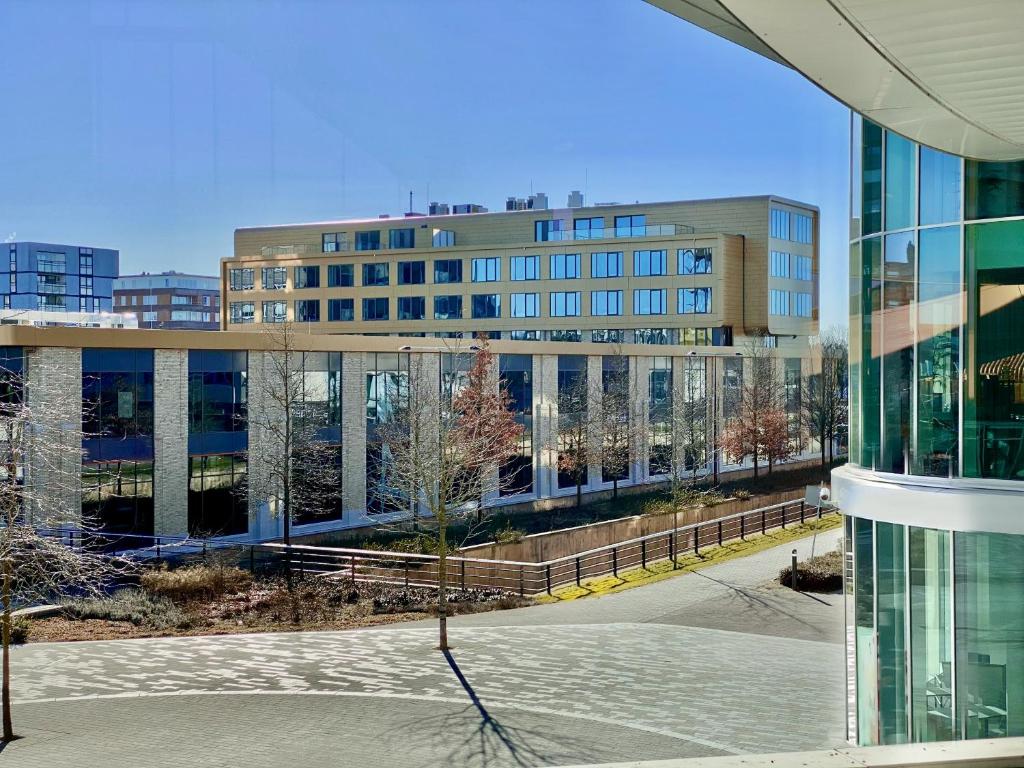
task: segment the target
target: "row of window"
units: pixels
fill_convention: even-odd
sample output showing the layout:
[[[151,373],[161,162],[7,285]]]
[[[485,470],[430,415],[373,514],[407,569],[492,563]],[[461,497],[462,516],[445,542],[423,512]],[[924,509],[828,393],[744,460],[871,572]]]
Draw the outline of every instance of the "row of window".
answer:
[[[780,209],[772,208],[770,212],[770,236],[773,238],[808,244],[813,242],[813,222],[810,216]]]
[[[791,278],[808,281],[812,280],[812,259],[806,256],[796,255],[778,251],[770,251],[770,275],[774,277]]]
[[[387,249],[410,249],[416,247],[416,231],[414,227],[388,229]],[[354,251],[368,251],[381,250],[381,230],[370,230],[354,233]],[[348,232],[334,232],[332,233],[322,233],[322,252],[327,253],[349,251]],[[455,231],[433,228],[431,241],[432,247],[455,247]]]
[[[677,314],[706,314],[712,312],[712,289],[708,287],[695,288],[680,288],[677,292]],[[668,313],[667,289],[635,289],[633,293],[633,313],[637,315],[660,315]],[[591,291],[591,316],[615,316],[623,314],[623,290]],[[549,317],[576,317],[582,314],[581,292],[549,292]],[[540,293],[513,293],[509,295],[510,318],[535,318],[541,316]],[[501,294],[476,294],[471,297],[471,318],[476,319],[501,318]],[[434,320],[457,320],[463,318],[463,295],[434,296]],[[396,297],[397,320],[426,320],[426,296]],[[362,320],[390,320],[390,299],[386,297],[362,299]],[[351,298],[328,299],[328,321],[355,321],[355,299]],[[320,299],[294,301],[294,319],[298,322],[320,322]],[[230,323],[240,324],[256,322],[256,302],[231,302],[230,307]],[[284,322],[287,315],[287,301],[262,301],[262,323]]]
[[[168,303],[166,293],[161,303],[157,294],[135,295],[129,296],[122,294],[116,297],[116,303],[120,306],[154,306],[162,303],[166,304],[211,307],[217,307],[220,303],[220,297],[211,295],[195,296],[171,295]]]
[[[677,250],[677,275],[711,274],[712,270],[712,248],[686,248]],[[634,250],[633,276],[665,276],[669,275],[667,252],[663,250]],[[550,254],[548,275],[551,280],[582,279],[581,254]],[[596,252],[591,254],[591,278],[624,277],[623,252]],[[541,280],[540,255],[510,256],[510,281]],[[501,257],[481,257],[471,259],[471,282],[496,282],[501,280]],[[463,281],[462,259],[440,259],[433,262],[434,284],[459,283]],[[397,263],[397,285],[426,284],[427,270],[426,261],[410,261]],[[327,266],[327,287],[355,287],[355,264],[335,264]],[[390,284],[390,263],[371,263],[362,265],[362,286],[386,286]],[[321,274],[319,265],[293,267],[293,287],[297,289],[321,288]],[[231,268],[229,272],[229,288],[233,291],[255,290],[255,268]],[[263,290],[284,290],[287,286],[287,267],[264,267],[261,274]]]
[[[791,292],[783,290],[771,289],[770,294],[770,305],[769,310],[771,315],[784,316],[811,317],[812,309],[811,293]]]
[[[535,242],[570,240],[602,239],[608,236],[606,232],[605,217],[595,217],[577,218],[573,220],[571,231],[569,227],[569,220],[563,219],[540,220],[535,222]],[[619,238],[647,236],[648,232],[645,214],[614,216],[614,228],[610,234]]]

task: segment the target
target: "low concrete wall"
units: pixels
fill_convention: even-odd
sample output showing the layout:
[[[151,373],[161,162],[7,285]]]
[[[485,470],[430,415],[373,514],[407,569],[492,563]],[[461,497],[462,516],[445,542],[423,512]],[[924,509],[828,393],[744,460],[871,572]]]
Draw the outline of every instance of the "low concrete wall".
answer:
[[[746,500],[731,499],[715,506],[703,508],[696,507],[683,510],[677,516],[672,514],[627,517],[571,528],[526,536],[519,542],[502,544],[491,542],[464,548],[459,552],[462,556],[475,558],[527,562],[542,562],[648,535],[669,531],[676,525],[680,526],[714,519],[779,503],[803,498],[803,492],[791,490],[756,496]]]

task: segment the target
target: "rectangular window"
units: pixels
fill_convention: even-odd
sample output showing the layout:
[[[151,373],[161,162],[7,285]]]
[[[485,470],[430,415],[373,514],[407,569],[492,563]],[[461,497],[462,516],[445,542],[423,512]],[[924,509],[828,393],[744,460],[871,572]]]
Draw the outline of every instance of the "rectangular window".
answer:
[[[591,316],[616,316],[622,314],[622,298],[623,292],[620,290],[613,290],[609,291],[591,291]]]
[[[384,321],[389,319],[389,301],[387,297],[379,298],[364,298],[362,302],[363,318],[364,321]]]
[[[415,228],[400,228],[398,229],[390,229],[389,234],[388,247],[391,249],[406,249],[415,247]]]
[[[639,251],[634,251],[634,276],[660,276],[667,275],[667,259],[665,250],[641,250]]]
[[[591,332],[591,341],[597,343],[623,343],[624,339],[624,332],[620,329],[596,329]]]
[[[328,287],[354,287],[354,268],[352,264],[333,264],[328,266]]]
[[[462,283],[462,259],[434,260],[434,284]]]
[[[286,289],[287,283],[287,269],[284,267],[264,267],[262,270],[262,285],[264,290],[282,290]]]
[[[550,317],[574,317],[580,315],[581,292],[552,292],[550,295]]]
[[[425,298],[421,296],[419,297],[398,297],[398,320],[423,320],[425,317]]]
[[[319,322],[320,318],[320,304],[319,300],[296,300],[294,308],[295,312],[295,322]]]
[[[389,285],[389,263],[369,263],[363,265],[363,286],[385,286]]]
[[[550,269],[549,278],[554,280],[557,279],[577,279],[581,277],[580,270],[580,254],[552,254],[550,257]]]
[[[348,250],[347,238],[347,234],[342,231],[337,233],[322,233],[322,252],[326,253],[331,252],[338,252]]]
[[[677,270],[679,275],[711,274],[712,270],[712,248],[687,248],[677,250]]]
[[[298,266],[294,268],[294,287],[297,289],[316,288],[320,288],[320,271],[318,266]]]
[[[635,289],[633,292],[633,313],[637,315],[658,315],[666,313],[666,289]]]
[[[677,307],[678,314],[704,314],[712,312],[711,291],[711,287],[704,287],[700,288],[678,288]]]
[[[434,318],[440,320],[455,320],[462,319],[462,295],[434,296]]]
[[[511,307],[511,317],[518,318],[533,318],[539,316],[539,294],[535,293],[513,293],[510,295]]]
[[[355,233],[355,251],[371,251],[380,249],[380,230],[372,230],[370,231],[364,231]]]
[[[146,311],[142,313],[142,318],[143,322],[156,322],[158,319],[158,312],[152,311]],[[243,319],[239,322],[252,322],[252,320],[247,321]]]
[[[666,345],[670,343],[671,339],[671,334],[669,329],[653,328],[636,329],[634,333],[635,343],[639,344],[656,345]]]
[[[404,285],[425,284],[425,261],[411,261],[409,262],[399,262],[398,267],[398,285]]]
[[[599,239],[604,238],[605,234],[605,222],[604,217],[592,217],[588,218],[578,218],[574,220],[574,240]]]
[[[800,317],[811,317],[812,312],[811,305],[811,293],[798,292],[793,294],[795,300],[793,314]]]
[[[93,255],[81,255],[82,248],[80,249],[79,264],[79,275],[93,275]]]
[[[232,302],[230,305],[230,311],[229,322],[233,324],[250,324],[255,322],[255,304],[252,302]],[[157,314],[148,312],[143,315],[150,314]]]
[[[262,322],[267,324],[276,323],[284,323],[287,319],[287,302],[281,300],[279,301],[264,301],[262,304]]]
[[[623,256],[622,252],[597,252],[591,254],[591,278],[618,277],[623,277]]]
[[[544,220],[535,222],[535,242],[558,241],[565,239],[566,235],[565,220]]]
[[[777,277],[788,278],[790,275],[790,254],[786,252],[781,252],[772,250],[770,254],[770,276]]]
[[[790,215],[788,211],[772,208],[770,211],[770,236],[777,239],[786,240],[790,240]]]
[[[500,280],[500,257],[488,257],[486,258],[476,258],[472,259],[472,282],[492,282]]]
[[[93,277],[89,276],[80,276],[80,295],[85,296],[91,296],[93,293]]]
[[[615,216],[615,237],[643,237],[646,233],[646,216],[642,214],[638,215]]]
[[[539,261],[539,256],[532,255],[530,256],[512,256],[510,262],[510,280],[515,281],[539,280],[540,276]]]
[[[454,231],[441,229],[434,229],[432,233],[432,246],[436,248],[454,247],[456,243],[456,234]]]
[[[789,292],[784,290],[770,289],[770,314],[776,316],[789,316]]]
[[[171,301],[172,305],[191,305],[193,297],[189,296],[179,295],[175,295],[171,297]],[[133,295],[133,305],[136,303],[135,300],[137,298]]]
[[[523,341],[527,340],[536,341],[541,339],[541,332],[538,330],[514,330],[509,333],[509,338],[512,340],[516,340]]]
[[[142,296],[142,303],[144,306],[149,305],[155,305],[158,303],[157,296],[152,294]]]
[[[472,318],[476,319],[493,318],[500,318],[500,294],[476,294],[472,296]]]
[[[354,321],[354,299],[350,298],[342,299],[328,299],[328,321],[334,322],[343,321]]]
[[[557,329],[549,332],[549,341],[570,342],[582,342],[582,331],[569,329]]]
[[[62,274],[66,273],[66,254],[62,252],[47,252],[39,251],[37,254],[37,271],[41,273]]]
[[[809,256],[796,256],[794,265],[795,269],[794,277],[799,280],[809,281],[812,280],[812,260]]]
[[[809,244],[813,241],[812,218],[806,215],[793,213],[792,216],[792,234],[791,239],[796,242]]]

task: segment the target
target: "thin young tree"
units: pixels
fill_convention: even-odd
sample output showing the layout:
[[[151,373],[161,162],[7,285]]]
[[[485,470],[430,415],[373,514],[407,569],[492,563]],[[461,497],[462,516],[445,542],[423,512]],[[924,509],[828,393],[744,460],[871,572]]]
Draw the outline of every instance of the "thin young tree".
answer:
[[[582,503],[582,488],[587,479],[589,466],[600,458],[600,448],[595,446],[591,438],[591,406],[596,394],[585,370],[578,371],[566,388],[559,388],[558,397],[557,439],[558,449],[557,466],[558,472],[571,478],[575,487],[575,505],[578,509]]]
[[[129,561],[83,545],[83,537],[72,532],[96,529],[96,521],[83,520],[80,509],[82,444],[81,403],[73,394],[81,391],[81,378],[74,366],[32,357],[15,366],[9,358],[0,369],[0,570],[0,621],[2,625],[2,684],[0,688],[3,742],[15,738],[12,719],[10,664],[14,611],[20,607],[55,601],[66,595],[99,596],[111,582],[133,570]]]
[[[778,370],[777,360],[771,348],[766,346],[764,335],[754,336],[746,345],[744,355],[749,367],[743,378],[737,413],[729,421],[723,433],[722,443],[726,452],[737,458],[752,457],[754,478],[758,478],[761,459],[768,459],[765,447],[765,425],[763,421],[768,414],[782,408],[784,391]]]
[[[382,461],[380,491],[400,498],[389,500],[401,509],[420,504],[426,513],[418,519],[423,532],[432,531],[436,540],[438,596],[439,648],[448,650],[447,636],[449,528],[453,521],[473,515],[487,497],[501,492],[503,481],[498,468],[517,454],[522,428],[511,409],[512,399],[498,382],[494,357],[483,338],[469,353],[456,348],[448,354],[471,357],[466,376],[440,376],[436,358],[426,354],[412,355],[408,380],[394,396],[395,408],[391,419],[378,427],[378,437],[387,459]]]
[[[253,497],[268,502],[273,515],[281,518],[283,544],[291,544],[291,528],[295,521],[329,513],[340,503],[341,472],[338,445],[330,438],[331,402],[337,400],[337,394],[329,391],[329,381],[326,370],[309,370],[307,355],[299,346],[299,333],[291,322],[271,326],[262,333],[267,341],[267,351],[250,357],[248,424],[252,449],[249,453],[249,489]]]
[[[803,424],[818,440],[821,452],[821,468],[824,475],[833,460],[832,447],[839,428],[846,423],[848,409],[847,392],[848,344],[845,331],[839,328],[831,328],[819,337],[818,343],[819,371],[806,377],[801,407]]]
[[[670,426],[675,455],[673,459],[670,481],[670,494],[673,501],[673,508],[677,510],[687,504],[693,499],[699,471],[706,466],[711,440],[709,433],[709,406],[707,394],[707,381],[706,358],[694,357],[686,357],[682,380],[674,387]]]
[[[628,476],[632,463],[644,438],[641,410],[647,399],[641,397],[630,376],[629,358],[616,348],[612,355],[604,356],[600,399],[590,398],[592,402],[600,405],[589,409],[590,419],[599,438],[599,458],[603,473],[612,477],[614,499],[618,497],[618,486],[621,478]]]

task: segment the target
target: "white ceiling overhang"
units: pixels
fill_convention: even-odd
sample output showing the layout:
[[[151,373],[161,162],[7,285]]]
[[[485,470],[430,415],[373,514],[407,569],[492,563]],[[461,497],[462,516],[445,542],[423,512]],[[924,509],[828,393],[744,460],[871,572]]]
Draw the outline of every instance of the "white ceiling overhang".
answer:
[[[1024,160],[1024,2],[1018,0],[753,0],[647,0],[652,4],[758,53],[793,67],[821,88],[866,117],[917,142],[966,157],[989,160]]]

